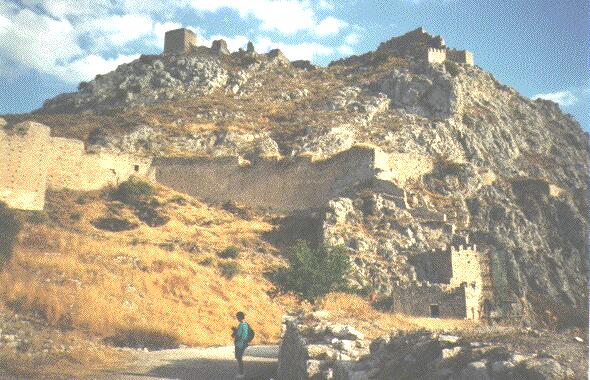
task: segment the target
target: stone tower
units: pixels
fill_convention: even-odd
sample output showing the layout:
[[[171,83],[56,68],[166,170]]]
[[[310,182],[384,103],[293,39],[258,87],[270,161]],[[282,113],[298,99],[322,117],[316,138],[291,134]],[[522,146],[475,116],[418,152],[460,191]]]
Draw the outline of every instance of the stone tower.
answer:
[[[173,53],[177,54],[188,53],[191,49],[197,45],[197,36],[193,31],[183,28],[177,29],[166,32],[165,36],[164,53]]]

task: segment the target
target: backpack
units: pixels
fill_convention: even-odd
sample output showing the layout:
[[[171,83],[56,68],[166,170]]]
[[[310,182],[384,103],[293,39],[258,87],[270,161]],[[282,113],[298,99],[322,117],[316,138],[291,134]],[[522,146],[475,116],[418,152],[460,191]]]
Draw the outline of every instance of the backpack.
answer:
[[[253,340],[255,336],[255,332],[254,331],[248,323],[248,334],[246,342],[249,343]]]

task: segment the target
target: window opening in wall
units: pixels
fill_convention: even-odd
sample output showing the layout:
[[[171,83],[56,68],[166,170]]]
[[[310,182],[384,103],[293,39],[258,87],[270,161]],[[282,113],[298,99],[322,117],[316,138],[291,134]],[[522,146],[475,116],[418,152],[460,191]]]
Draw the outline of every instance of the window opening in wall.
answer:
[[[139,165],[134,165],[134,169],[136,173],[137,172],[139,171]]]
[[[439,304],[431,304],[430,307],[430,311],[431,317],[435,317],[436,318],[440,316],[440,311]]]

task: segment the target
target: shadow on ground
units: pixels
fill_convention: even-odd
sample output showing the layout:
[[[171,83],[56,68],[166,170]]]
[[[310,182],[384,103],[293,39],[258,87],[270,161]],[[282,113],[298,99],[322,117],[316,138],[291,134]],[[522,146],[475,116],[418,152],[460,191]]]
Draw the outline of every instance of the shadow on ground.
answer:
[[[232,380],[236,378],[237,368],[237,364],[235,361],[210,359],[189,359],[173,361],[169,364],[154,368],[149,372],[149,376],[158,378],[168,378],[184,380],[211,379],[226,380]],[[276,361],[258,361],[252,362],[245,361],[245,371],[246,379],[259,380],[266,380],[276,378],[277,366]]]

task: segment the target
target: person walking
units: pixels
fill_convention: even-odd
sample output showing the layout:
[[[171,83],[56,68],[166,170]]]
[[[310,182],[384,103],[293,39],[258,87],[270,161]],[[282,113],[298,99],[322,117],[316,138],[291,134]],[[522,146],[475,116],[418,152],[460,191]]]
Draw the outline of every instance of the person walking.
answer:
[[[238,326],[233,328],[233,332],[232,334],[234,338],[235,348],[235,357],[238,363],[239,369],[237,379],[243,379],[244,375],[243,356],[246,349],[253,336],[253,332],[248,324],[245,320],[245,316],[244,312],[240,311],[236,313],[236,317],[239,322]]]

